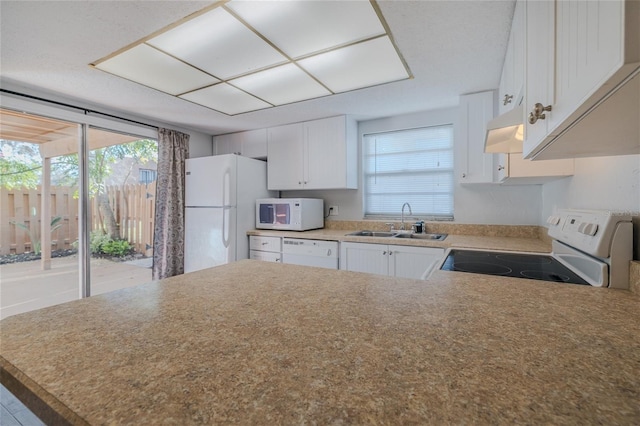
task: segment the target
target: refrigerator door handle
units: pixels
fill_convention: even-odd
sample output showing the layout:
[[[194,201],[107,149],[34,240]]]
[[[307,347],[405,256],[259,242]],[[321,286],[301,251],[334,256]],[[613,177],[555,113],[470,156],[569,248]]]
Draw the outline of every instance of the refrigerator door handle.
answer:
[[[228,248],[230,243],[229,229],[228,225],[227,216],[230,212],[231,206],[229,206],[230,198],[229,200],[230,184],[230,169],[226,169],[223,175],[223,184],[222,201],[223,205],[222,218],[222,241],[225,248]]]

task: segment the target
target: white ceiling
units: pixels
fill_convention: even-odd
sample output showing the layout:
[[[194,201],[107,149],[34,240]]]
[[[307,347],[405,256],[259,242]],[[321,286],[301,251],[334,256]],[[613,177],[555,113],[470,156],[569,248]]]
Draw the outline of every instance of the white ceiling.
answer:
[[[0,5],[0,75],[3,87],[23,86],[77,100],[83,104],[101,106],[155,121],[215,134],[266,127],[342,114],[350,114],[361,120],[455,106],[461,94],[497,88],[506,47],[515,0],[431,1],[382,0],[378,3],[399,49],[415,78],[331,96],[234,116],[229,116],[91,68],[88,64],[147,36],[211,4],[205,1],[1,1]]]

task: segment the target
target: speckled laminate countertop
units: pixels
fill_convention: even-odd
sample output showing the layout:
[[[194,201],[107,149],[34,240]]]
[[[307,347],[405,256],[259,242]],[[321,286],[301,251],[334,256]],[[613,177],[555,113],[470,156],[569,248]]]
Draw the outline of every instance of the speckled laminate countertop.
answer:
[[[319,229],[310,231],[299,232],[291,231],[253,230],[247,232],[248,235],[256,235],[311,239],[352,242],[405,245],[448,248],[450,247],[482,249],[547,253],[551,252],[551,246],[549,242],[534,238],[490,236],[458,235],[450,234],[442,241],[399,238],[386,238],[353,236],[346,235],[356,230]]]
[[[0,322],[2,382],[50,420],[78,424],[448,424],[640,424],[640,298],[632,292],[436,270],[428,282],[247,260],[6,318]]]

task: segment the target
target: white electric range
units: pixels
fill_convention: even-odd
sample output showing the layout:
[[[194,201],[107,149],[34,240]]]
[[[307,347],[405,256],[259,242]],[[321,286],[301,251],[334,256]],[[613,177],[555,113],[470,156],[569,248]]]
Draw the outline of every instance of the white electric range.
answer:
[[[629,266],[633,252],[633,226],[630,214],[610,211],[565,209],[559,211],[548,218],[548,234],[553,240],[551,254],[538,254],[514,252],[456,249],[449,249],[440,268],[444,270],[525,278],[547,281],[578,284],[621,289],[627,289],[629,285]]]

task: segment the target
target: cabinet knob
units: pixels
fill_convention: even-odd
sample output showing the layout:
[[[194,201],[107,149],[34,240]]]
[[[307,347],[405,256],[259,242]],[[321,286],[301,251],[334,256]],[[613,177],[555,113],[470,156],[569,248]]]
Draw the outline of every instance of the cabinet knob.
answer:
[[[462,178],[466,178],[466,173],[462,173]]]
[[[501,171],[505,169],[505,167],[501,165],[498,166],[498,171]]]
[[[504,104],[505,106],[510,103],[511,103],[512,99],[513,99],[513,95],[504,94],[503,106]]]
[[[297,183],[300,185],[303,183],[300,181]]]
[[[528,120],[530,124],[534,124],[536,123],[538,119],[545,119],[546,117],[545,111],[549,111],[553,110],[551,105],[545,106],[540,103],[536,103],[532,112],[530,112]]]
[[[387,251],[383,251],[382,255],[383,253],[383,255],[387,255]]]

